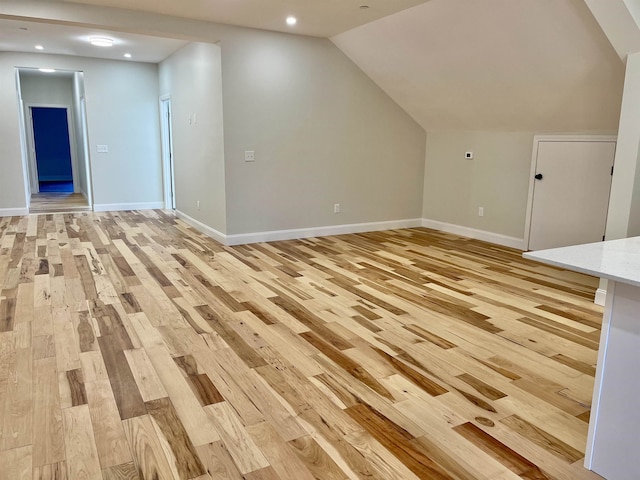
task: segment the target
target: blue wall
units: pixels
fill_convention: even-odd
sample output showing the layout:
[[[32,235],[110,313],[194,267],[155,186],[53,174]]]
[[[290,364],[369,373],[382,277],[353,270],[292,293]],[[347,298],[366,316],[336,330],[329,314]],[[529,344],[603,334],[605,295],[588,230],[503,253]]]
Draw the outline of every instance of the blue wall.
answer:
[[[72,181],[72,173],[69,137],[69,129],[66,108],[32,107],[32,113],[37,166],[39,181]]]

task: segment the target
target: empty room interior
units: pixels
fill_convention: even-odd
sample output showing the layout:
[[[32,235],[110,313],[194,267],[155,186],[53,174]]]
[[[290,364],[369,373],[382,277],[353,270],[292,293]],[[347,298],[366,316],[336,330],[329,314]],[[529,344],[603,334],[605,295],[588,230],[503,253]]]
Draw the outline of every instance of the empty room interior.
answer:
[[[640,414],[634,410],[640,354],[640,269],[640,167],[640,2],[634,0],[219,0],[4,0],[0,1],[0,345],[0,480],[153,479],[159,480],[274,479],[637,480]]]

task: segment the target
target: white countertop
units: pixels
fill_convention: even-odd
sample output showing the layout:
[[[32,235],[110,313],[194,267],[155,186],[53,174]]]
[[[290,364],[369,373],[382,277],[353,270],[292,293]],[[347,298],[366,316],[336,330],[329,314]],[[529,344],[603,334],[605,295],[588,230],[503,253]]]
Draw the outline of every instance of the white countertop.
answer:
[[[525,258],[575,271],[613,280],[633,285],[640,286],[640,236],[622,239],[529,252],[522,254]]]

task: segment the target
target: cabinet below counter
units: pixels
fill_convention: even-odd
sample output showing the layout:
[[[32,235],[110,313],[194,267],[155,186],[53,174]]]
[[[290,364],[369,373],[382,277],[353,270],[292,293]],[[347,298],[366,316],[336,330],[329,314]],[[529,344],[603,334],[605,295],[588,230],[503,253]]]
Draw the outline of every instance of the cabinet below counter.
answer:
[[[640,236],[623,239],[523,253],[523,257],[539,262],[608,279],[607,292],[600,339],[594,388],[584,466],[609,480],[640,479],[640,410],[637,406],[640,396]]]

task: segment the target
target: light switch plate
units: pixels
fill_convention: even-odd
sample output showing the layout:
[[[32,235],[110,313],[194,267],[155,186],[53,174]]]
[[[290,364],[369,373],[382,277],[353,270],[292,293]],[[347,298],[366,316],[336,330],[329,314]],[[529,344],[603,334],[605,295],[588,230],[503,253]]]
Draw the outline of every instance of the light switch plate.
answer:
[[[100,153],[108,153],[108,145],[97,145],[97,152]]]

